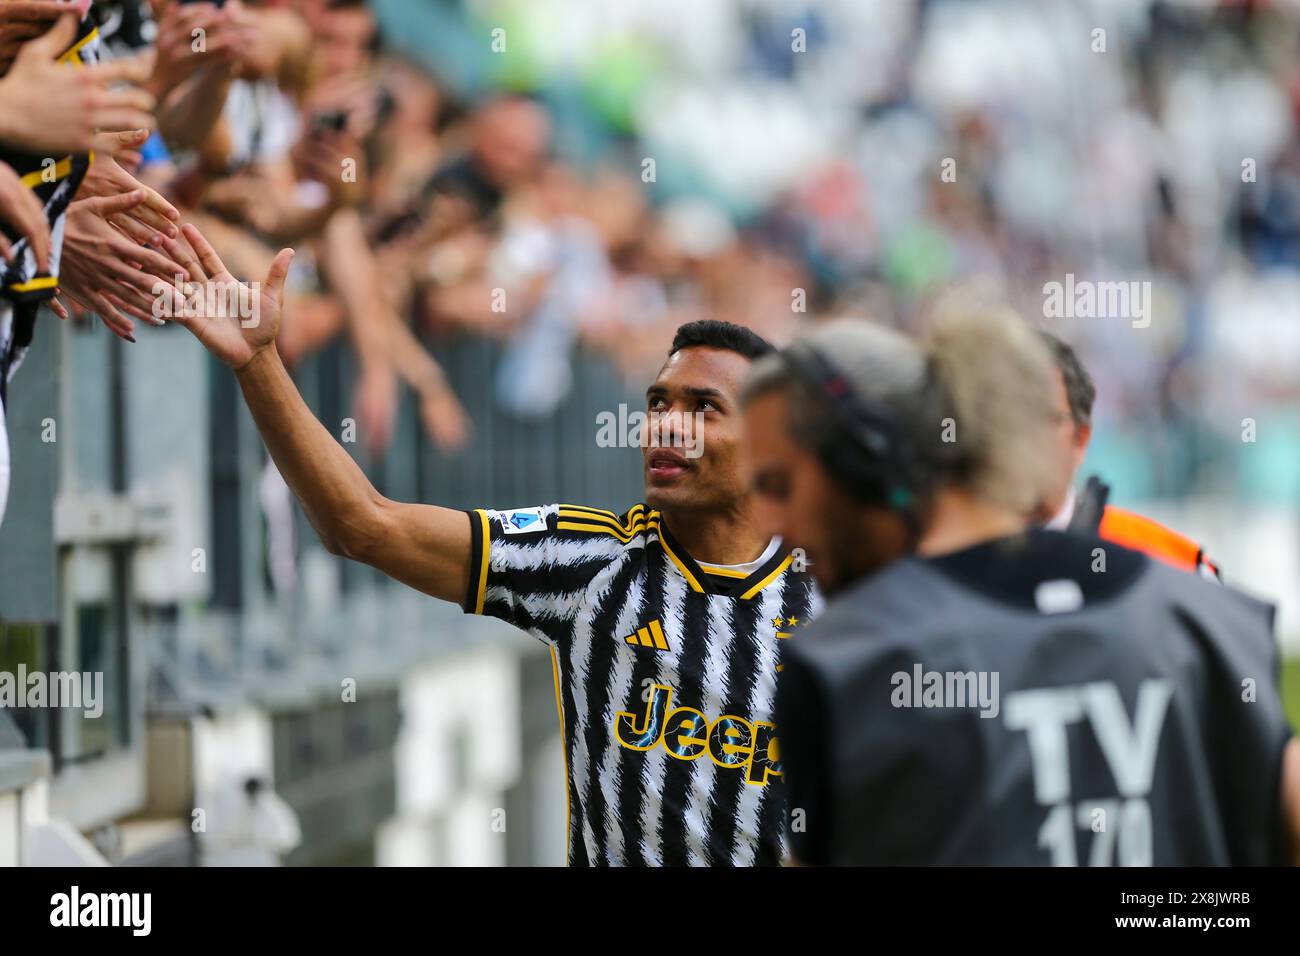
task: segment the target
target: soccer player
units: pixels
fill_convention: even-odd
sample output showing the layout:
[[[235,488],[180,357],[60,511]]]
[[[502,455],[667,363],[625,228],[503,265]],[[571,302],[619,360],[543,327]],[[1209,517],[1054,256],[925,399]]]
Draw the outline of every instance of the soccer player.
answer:
[[[1051,333],[1039,331],[1055,361],[1059,382],[1056,390],[1059,419],[1052,444],[1060,468],[1057,480],[1039,507],[1038,517],[1048,528],[1083,530],[1109,541],[1144,552],[1174,566],[1217,580],[1221,577],[1219,567],[1207,557],[1203,548],[1193,540],[1141,514],[1106,503],[1110,488],[1094,476],[1089,479],[1082,493],[1075,489],[1075,476],[1086,455],[1092,432],[1092,409],[1096,391],[1091,377],[1070,345]]]
[[[807,825],[790,836],[796,860],[814,864],[1188,865],[1273,863],[1300,848],[1300,743],[1292,741],[1277,691],[1271,607],[1117,545],[1029,526],[1029,515],[1051,475],[1040,449],[1051,427],[1053,369],[1041,339],[1012,317],[989,316],[943,323],[925,348],[865,322],[830,325],[757,364],[743,393],[755,485],[768,526],[805,550],[829,603],[817,622],[785,645],[777,711],[790,805]]]
[[[667,361],[647,393],[647,411],[656,417],[643,448],[646,500],[619,514],[570,503],[470,512],[384,499],[303,402],[275,350],[281,293],[292,252],[282,250],[261,290],[259,322],[249,327],[234,319],[181,318],[210,351],[234,370],[249,408],[277,466],[330,551],[367,563],[426,593],[511,622],[551,646],[564,744],[569,801],[568,854],[571,864],[776,864],[783,858],[784,794],[773,716],[780,638],[795,633],[820,607],[810,576],[791,570],[792,554],[757,526],[742,447],[738,389],[753,360],[771,347],[745,328],[719,322],[695,322],[679,328]],[[167,244],[196,281],[235,282],[195,227],[186,225],[183,242]]]

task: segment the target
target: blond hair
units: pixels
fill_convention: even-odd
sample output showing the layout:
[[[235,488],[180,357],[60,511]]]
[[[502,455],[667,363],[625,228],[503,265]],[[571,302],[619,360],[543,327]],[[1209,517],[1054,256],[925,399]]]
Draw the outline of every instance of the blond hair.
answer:
[[[1050,353],[1040,337],[1010,308],[985,304],[970,308],[946,307],[936,314],[924,346],[948,395],[952,436],[949,453],[949,474],[954,482],[982,498],[1026,514],[1040,502],[1055,477],[1049,443],[1057,420],[1054,367]]]

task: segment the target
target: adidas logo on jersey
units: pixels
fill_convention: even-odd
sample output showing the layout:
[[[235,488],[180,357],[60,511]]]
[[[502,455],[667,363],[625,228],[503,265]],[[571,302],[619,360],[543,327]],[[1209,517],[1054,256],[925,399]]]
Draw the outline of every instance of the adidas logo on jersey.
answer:
[[[630,645],[650,648],[660,651],[668,651],[670,648],[661,626],[660,620],[656,617],[646,625],[639,627],[634,633],[624,637],[624,641]]]
[[[694,760],[706,754],[719,767],[744,771],[747,783],[763,786],[771,776],[781,775],[778,743],[773,722],[751,721],[738,716],[724,714],[711,721],[699,710],[691,707],[671,707],[673,689],[656,683],[643,713],[620,712],[615,715],[614,728],[615,736],[621,746],[638,751],[649,751],[662,744],[671,757],[682,760]]]

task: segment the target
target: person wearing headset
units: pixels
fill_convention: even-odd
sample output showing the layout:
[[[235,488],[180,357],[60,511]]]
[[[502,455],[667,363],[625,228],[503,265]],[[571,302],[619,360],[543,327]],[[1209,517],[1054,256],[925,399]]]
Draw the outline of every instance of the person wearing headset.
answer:
[[[818,619],[783,642],[776,715],[790,806],[805,811],[790,836],[793,859],[804,864],[1171,865],[1274,863],[1300,855],[1300,745],[1293,741],[1279,698],[1271,606],[1100,538],[1043,529],[1030,520],[1054,466],[1040,451],[1057,418],[1051,357],[1040,339],[1010,312],[941,319],[924,345],[865,322],[833,322],[756,363],[742,392],[757,508],[769,531],[802,549],[829,604]]]

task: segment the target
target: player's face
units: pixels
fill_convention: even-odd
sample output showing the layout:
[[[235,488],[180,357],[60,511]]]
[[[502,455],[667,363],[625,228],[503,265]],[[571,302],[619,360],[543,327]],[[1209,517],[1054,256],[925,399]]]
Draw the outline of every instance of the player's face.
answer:
[[[745,412],[746,435],[750,456],[755,511],[763,531],[781,536],[785,544],[802,550],[819,588],[828,596],[863,576],[872,573],[904,552],[907,543],[901,520],[882,509],[867,508],[852,498],[827,471],[816,454],[791,439],[788,423],[789,397],[782,391],[769,392],[750,403]]]
[[[741,442],[743,421],[736,398],[751,361],[734,351],[704,347],[685,348],[670,357],[647,392],[647,420],[641,436],[647,504],[658,510],[727,510],[735,508],[748,494],[748,470]]]
[[[1076,472],[1085,457],[1091,433],[1091,426],[1076,426],[1070,412],[1068,395],[1063,375],[1057,374],[1058,386],[1056,394],[1056,406],[1057,425],[1053,431],[1051,453],[1054,465],[1054,483],[1039,509],[1038,518],[1044,521],[1048,520],[1064,506]]]

